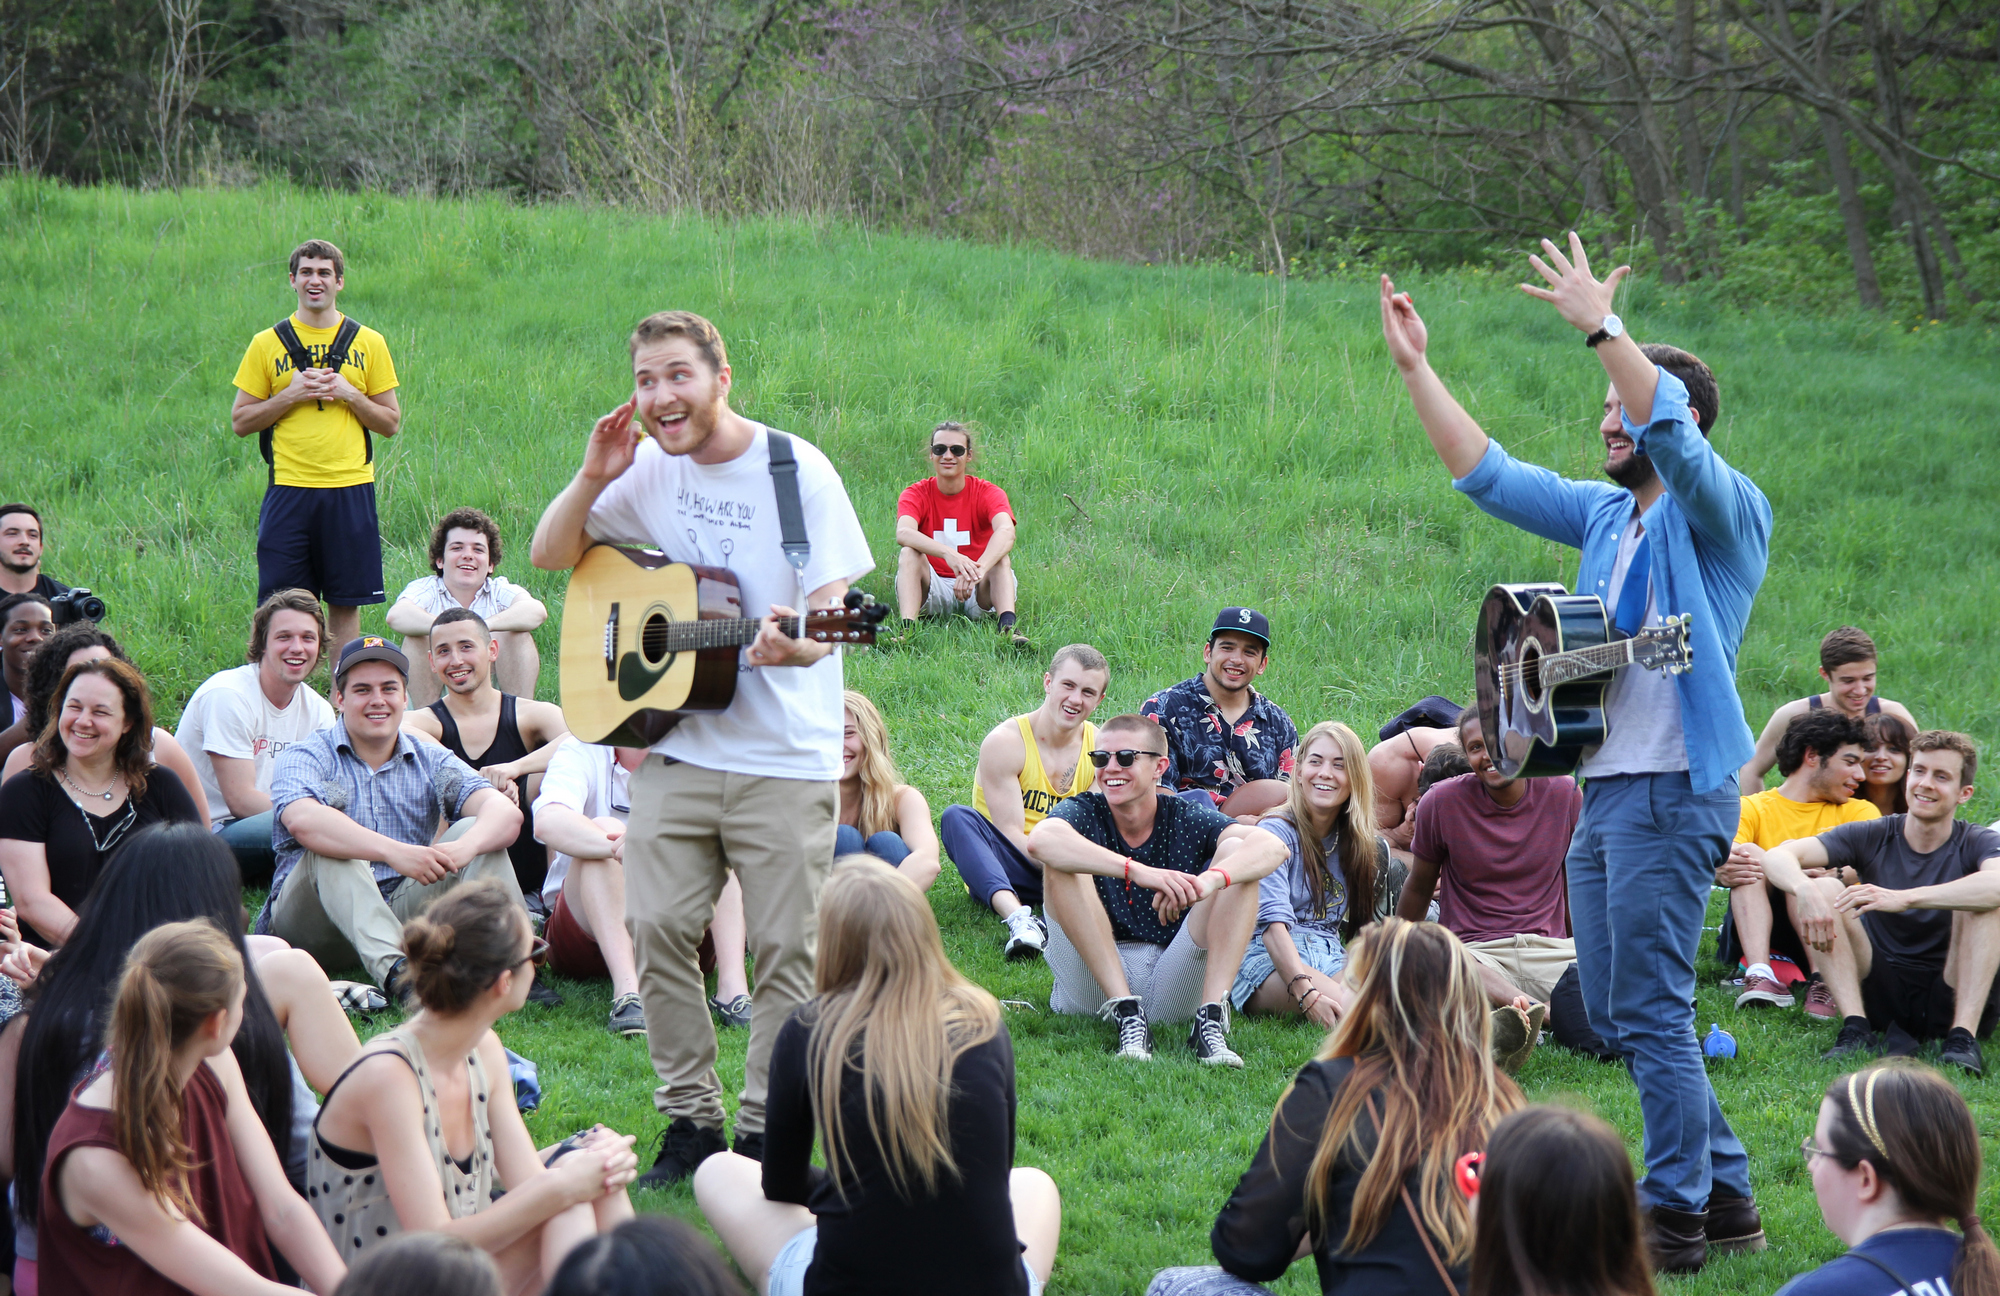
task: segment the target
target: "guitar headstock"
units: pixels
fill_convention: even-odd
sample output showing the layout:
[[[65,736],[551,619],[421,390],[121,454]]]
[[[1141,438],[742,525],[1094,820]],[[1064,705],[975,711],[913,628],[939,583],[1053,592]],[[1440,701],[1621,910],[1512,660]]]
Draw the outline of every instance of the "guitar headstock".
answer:
[[[800,637],[817,642],[851,645],[872,645],[875,641],[878,627],[888,614],[888,606],[859,591],[849,590],[842,608],[807,613]]]
[[[1691,617],[1687,613],[1664,618],[1659,626],[1642,629],[1632,636],[1632,654],[1634,663],[1647,669],[1668,671],[1674,674],[1684,673],[1692,666],[1692,651],[1689,639]]]

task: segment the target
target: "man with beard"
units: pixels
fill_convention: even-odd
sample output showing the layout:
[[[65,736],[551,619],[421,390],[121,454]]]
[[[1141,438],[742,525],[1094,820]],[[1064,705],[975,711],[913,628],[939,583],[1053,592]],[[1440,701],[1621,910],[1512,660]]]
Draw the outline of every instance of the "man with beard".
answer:
[[[1270,629],[1266,616],[1252,608],[1229,607],[1218,614],[1203,652],[1204,672],[1154,694],[1143,703],[1139,711],[1163,729],[1168,758],[1160,782],[1167,791],[1213,808],[1241,823],[1254,823],[1260,815],[1285,803],[1295,757],[1297,730],[1285,711],[1253,686],[1269,667]]]
[[[27,503],[0,503],[0,597],[21,593],[33,593],[47,599],[66,592],[70,587],[40,570],[44,548],[43,525],[38,512]]]
[[[1483,510],[1536,535],[1581,550],[1576,592],[1601,598],[1624,636],[1673,614],[1691,616],[1692,668],[1681,675],[1629,667],[1616,674],[1606,694],[1607,739],[1584,754],[1585,804],[1565,862],[1574,938],[1588,1018],[1611,1050],[1626,1056],[1641,1100],[1646,1173],[1638,1187],[1655,1268],[1668,1272],[1697,1271],[1711,1250],[1755,1249],[1764,1245],[1742,1145],[1724,1118],[1708,1080],[1694,1028],[1695,959],[1716,861],[1725,857],[1740,816],[1736,774],[1755,749],[1734,682],[1736,657],[1755,593],[1766,572],[1772,513],[1762,492],[1707,442],[1718,411],[1718,387],[1706,364],[1675,347],[1637,345],[1612,309],[1615,286],[1630,270],[1621,266],[1602,283],[1591,275],[1580,239],[1572,232],[1568,259],[1548,240],[1532,263],[1550,287],[1522,286],[1585,335],[1610,380],[1599,430],[1611,484],[1574,481],[1510,457],[1455,401],[1426,361],[1427,332],[1410,299],[1382,276],[1380,301],[1385,338],[1431,443],[1460,490]]]
[[[743,652],[734,698],[726,710],[688,715],[659,742],[631,778],[631,815],[624,848],[627,922],[633,936],[659,1110],[669,1118],[655,1163],[638,1183],[653,1188],[688,1178],[705,1158],[726,1148],[716,1040],[696,953],[729,873],[739,878],[757,981],[734,1150],[761,1158],[771,1047],[788,1014],[814,993],[817,899],[833,864],[838,814],[844,710],[842,668],[830,645],[784,635],[776,617],[841,605],[851,582],[874,568],[866,540],[837,471],[817,447],[743,418],[728,405],[732,376],[721,336],[710,322],[689,312],[668,310],[641,320],[629,339],[635,394],[593,427],[578,474],[545,511],[532,542],[532,561],[548,571],[573,567],[593,540],[653,545],[682,561],[732,569],[746,615],[764,617],[757,639]],[[794,570],[782,549],[781,492],[773,472],[787,452],[794,458],[796,492],[810,551],[803,570]]]

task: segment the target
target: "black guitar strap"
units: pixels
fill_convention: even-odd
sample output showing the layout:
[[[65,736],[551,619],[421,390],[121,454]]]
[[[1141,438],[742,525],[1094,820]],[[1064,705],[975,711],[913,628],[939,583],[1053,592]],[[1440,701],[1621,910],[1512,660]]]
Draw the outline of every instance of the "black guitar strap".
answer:
[[[776,495],[783,551],[788,562],[802,578],[810,559],[811,547],[806,531],[798,482],[798,464],[793,452],[789,435],[767,427],[770,469]]]

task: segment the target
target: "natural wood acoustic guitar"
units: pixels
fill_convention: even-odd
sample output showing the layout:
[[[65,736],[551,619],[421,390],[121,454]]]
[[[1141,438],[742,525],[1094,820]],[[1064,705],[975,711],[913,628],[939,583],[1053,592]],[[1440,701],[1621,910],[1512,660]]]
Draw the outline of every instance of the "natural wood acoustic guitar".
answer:
[[[739,648],[757,638],[761,618],[743,616],[739,583],[728,569],[674,562],[661,552],[599,543],[587,550],[570,575],[563,614],[560,657],[561,704],[569,730],[585,742],[640,747],[653,745],[688,714],[721,711],[733,701],[738,673]],[[871,645],[888,608],[858,591],[849,591],[844,607],[779,619],[779,628],[790,637],[844,645]]]

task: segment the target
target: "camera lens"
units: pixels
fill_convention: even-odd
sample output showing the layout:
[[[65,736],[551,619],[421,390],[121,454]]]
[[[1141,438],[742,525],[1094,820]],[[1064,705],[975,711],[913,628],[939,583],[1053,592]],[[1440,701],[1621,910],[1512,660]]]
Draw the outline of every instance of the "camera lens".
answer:
[[[102,599],[92,595],[79,601],[78,610],[82,617],[94,622],[102,620],[106,614],[107,608]]]

